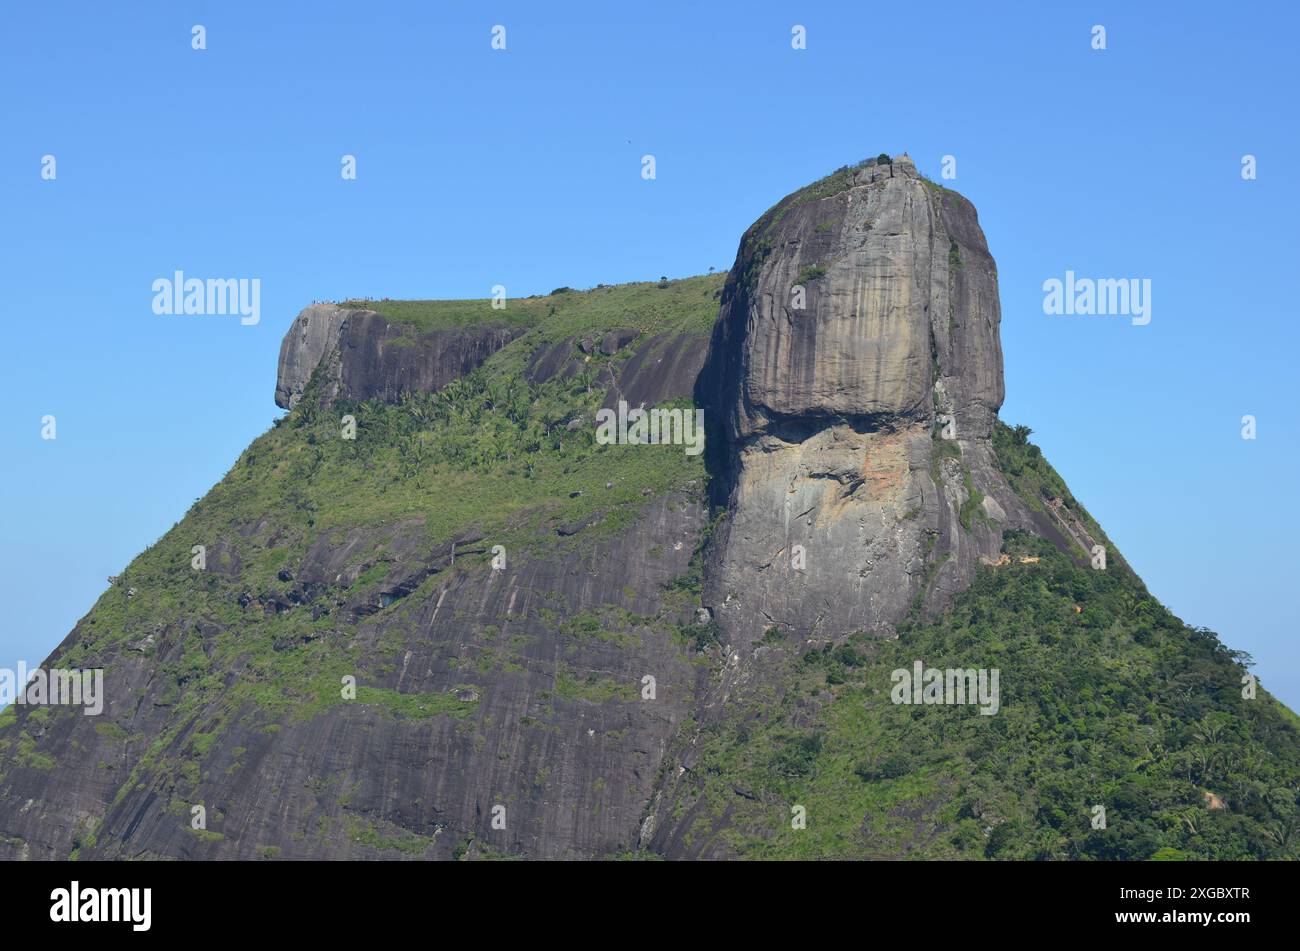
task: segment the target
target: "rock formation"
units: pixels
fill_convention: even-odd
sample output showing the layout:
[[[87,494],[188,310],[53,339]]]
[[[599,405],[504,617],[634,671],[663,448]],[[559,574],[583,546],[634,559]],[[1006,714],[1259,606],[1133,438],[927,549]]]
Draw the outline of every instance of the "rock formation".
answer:
[[[1293,716],[1275,704],[1242,712],[1238,661],[1209,634],[1191,631],[1157,605],[1113,550],[1107,573],[1087,571],[1086,548],[1109,542],[1028,440],[995,420],[1003,395],[996,270],[971,204],[898,158],[846,168],[783,199],[745,233],[730,274],[527,297],[507,321],[483,302],[309,306],[293,322],[281,347],[274,401],[287,410],[177,526],[124,570],[43,666],[105,670],[103,715],[22,703],[0,713],[0,859],[589,858],[649,852],[668,857],[905,855],[1041,857],[1038,843],[1070,841],[1070,854],[1147,858],[1168,841],[1194,855],[1281,856],[1296,774]],[[917,719],[888,703],[889,666],[928,617],[926,666],[947,651],[964,667],[1007,666],[1002,719]],[[671,445],[598,445],[592,423],[599,408],[693,399],[709,427],[704,459]],[[1216,757],[1189,755],[1187,722],[1203,717],[1266,777],[1205,776],[1221,803],[1201,839],[1184,811],[1203,802],[1187,776]],[[816,780],[824,733],[834,745],[814,822],[840,831],[788,841],[791,802]],[[1078,806],[1109,790],[1125,799],[1114,836],[1095,835]],[[989,584],[1010,592],[1002,628]],[[1232,807],[1263,787],[1274,791],[1250,804],[1250,820]],[[1122,824],[1140,813],[1151,831],[1129,837]],[[942,624],[966,625],[946,643]],[[1141,765],[1115,752],[1143,749]],[[356,431],[339,437],[345,411]]]
[[[989,442],[1003,392],[996,269],[970,202],[921,178],[908,158],[839,172],[782,200],[746,232],[725,289],[698,395],[710,418],[716,501],[731,512],[712,546],[705,599],[734,644],[749,644],[773,625],[824,639],[859,630],[888,633],[919,594],[933,611],[971,580],[980,556],[999,552],[1003,528],[1025,525],[1029,517],[995,469]]]
[[[297,316],[281,344],[275,395],[276,405],[288,409],[296,406],[316,370],[324,361],[321,400],[326,403],[339,396],[354,400],[377,399],[395,403],[404,392],[435,391],[478,366],[500,348],[522,333],[522,328],[511,328],[494,323],[423,332],[399,325],[373,311],[319,303],[305,309]]]

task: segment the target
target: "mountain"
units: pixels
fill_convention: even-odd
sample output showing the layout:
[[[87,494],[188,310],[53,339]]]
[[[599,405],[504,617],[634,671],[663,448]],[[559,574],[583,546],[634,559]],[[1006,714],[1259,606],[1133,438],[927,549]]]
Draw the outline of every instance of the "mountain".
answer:
[[[970,202],[919,175],[908,158],[883,156],[839,171],[783,199],[746,231],[730,273],[493,301],[351,301],[310,306],[295,319],[281,347],[275,401],[288,411],[160,541],[130,563],[42,667],[104,670],[103,711],[19,703],[0,713],[0,856],[11,858],[1296,858],[1300,840],[1300,737],[1295,716],[1249,678],[1246,658],[1163,609],[1021,428],[997,420],[1003,394],[996,268]],[[650,408],[660,440],[636,442]]]

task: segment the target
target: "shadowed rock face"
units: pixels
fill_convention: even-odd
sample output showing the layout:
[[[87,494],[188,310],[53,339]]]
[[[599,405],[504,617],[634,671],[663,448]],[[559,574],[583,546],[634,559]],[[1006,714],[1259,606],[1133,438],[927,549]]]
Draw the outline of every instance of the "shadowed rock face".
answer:
[[[637,343],[632,356],[614,370],[605,368],[594,382],[606,390],[605,407],[612,408],[621,400],[634,407],[651,406],[672,400],[691,397],[707,352],[707,340],[698,335],[661,333]],[[524,372],[530,382],[541,383],[554,378],[568,379],[582,372],[584,348],[595,347],[594,343],[570,337],[537,347],[530,357]],[[611,355],[631,343],[633,336],[626,332],[607,334],[599,345],[602,352]]]
[[[785,198],[747,231],[731,272],[697,392],[709,418],[715,500],[730,511],[712,546],[704,596],[733,645],[749,645],[773,625],[829,638],[858,630],[888,632],[921,591],[928,607],[938,607],[970,581],[979,557],[998,552],[1003,528],[1026,523],[1027,515],[995,469],[989,439],[1003,392],[996,271],[971,203],[918,177],[909,159],[892,163],[843,172]],[[960,513],[974,490],[996,500]]]
[[[692,335],[660,334],[640,345],[633,357],[620,367],[616,377],[612,379],[604,405],[608,408],[616,407],[620,399],[632,406],[651,406],[677,398],[690,397],[707,352],[704,341]]]
[[[305,308],[294,321],[281,346],[275,397],[276,405],[289,409],[297,404],[317,367],[324,363],[323,403],[337,396],[355,400],[377,399],[396,403],[404,392],[433,392],[474,369],[523,331],[518,329],[487,325],[417,333],[395,325],[378,313],[323,304]]]

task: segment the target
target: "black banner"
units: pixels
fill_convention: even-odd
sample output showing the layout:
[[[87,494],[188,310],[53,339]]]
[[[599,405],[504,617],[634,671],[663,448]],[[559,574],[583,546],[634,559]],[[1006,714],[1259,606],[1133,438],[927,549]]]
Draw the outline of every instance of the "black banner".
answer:
[[[129,940],[196,936],[219,920],[226,935],[247,928],[251,934],[343,938],[372,936],[377,920],[449,918],[504,925],[565,919],[573,925],[623,927],[676,930],[705,909],[714,908],[729,933],[743,932],[776,916],[806,926],[808,914],[836,929],[850,923],[863,934],[923,936],[932,929],[936,940],[1053,933],[1069,936],[1133,932],[1185,941],[1197,934],[1218,942],[1287,921],[1294,869],[1285,864],[1191,863],[968,864],[964,863],[685,864],[673,863],[491,863],[77,863],[10,864],[0,871],[9,933],[110,933]]]

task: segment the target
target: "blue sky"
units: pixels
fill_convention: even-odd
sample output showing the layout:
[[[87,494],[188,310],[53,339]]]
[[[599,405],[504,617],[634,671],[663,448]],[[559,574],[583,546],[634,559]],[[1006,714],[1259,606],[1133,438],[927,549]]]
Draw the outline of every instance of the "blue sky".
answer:
[[[1290,493],[1300,465],[1294,404],[1297,110],[1294,5],[1256,4],[1236,13],[1219,4],[730,2],[657,4],[402,2],[268,4],[228,2],[11,5],[0,40],[0,188],[8,411],[0,415],[0,600],[0,667],[40,663],[132,557],[167,531],[279,412],[272,403],[278,343],[297,311],[314,300],[354,296],[483,297],[500,282],[511,296],[728,268],[743,230],[781,196],[847,162],[904,149],[934,178],[944,154],[957,157],[956,188],[975,202],[1000,273],[1007,388],[1003,419],[1031,426],[1041,447],[1155,592],[1176,614],[1255,656],[1264,685],[1300,708],[1294,539],[1300,524]],[[194,275],[261,279],[261,323],[153,315],[151,283],[178,268]],[[1150,278],[1152,323],[1044,315],[1042,283],[1071,269],[1081,276]],[[641,180],[640,156],[656,155],[658,179]],[[357,181],[340,178],[342,155],[357,156]],[[1241,179],[1242,155],[1257,156],[1258,180]],[[1242,415],[1258,417],[1258,439],[1240,438]],[[191,50],[192,25],[207,27],[207,50]],[[493,25],[506,26],[507,50],[489,48]],[[40,439],[44,415],[57,416],[57,440]],[[793,25],[807,27],[807,50],[790,48]],[[1091,49],[1093,25],[1106,26],[1107,50]],[[41,180],[41,160],[54,154],[58,178]]]

